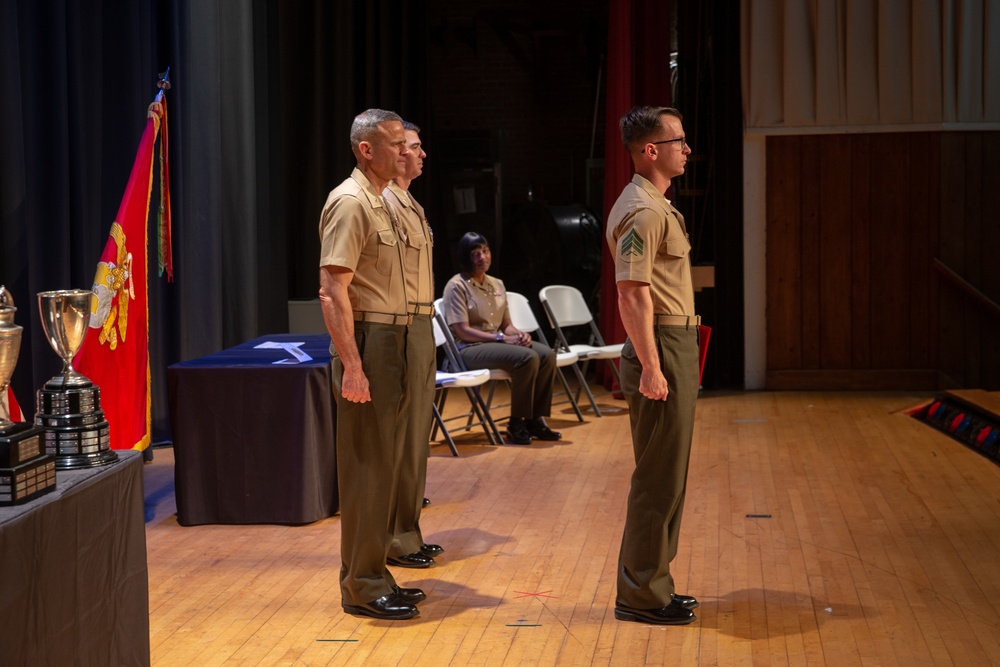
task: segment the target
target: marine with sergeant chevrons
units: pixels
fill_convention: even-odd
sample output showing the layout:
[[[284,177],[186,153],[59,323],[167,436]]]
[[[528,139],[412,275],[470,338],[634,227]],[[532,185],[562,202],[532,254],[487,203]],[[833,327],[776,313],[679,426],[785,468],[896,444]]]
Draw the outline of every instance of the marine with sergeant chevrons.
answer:
[[[605,238],[614,257],[621,318],[628,336],[622,352],[620,368],[622,389],[629,406],[635,469],[632,477],[619,562],[615,616],[620,620],[669,625],[689,623],[697,619],[692,611],[699,603],[694,597],[676,594],[670,563],[676,556],[685,495],[699,378],[698,355],[698,318],[694,313],[694,294],[691,280],[690,243],[683,217],[665,196],[672,179],[683,173],[690,150],[683,133],[680,112],[668,107],[634,107],[620,121],[623,142],[632,159],[636,173],[610,211]]]

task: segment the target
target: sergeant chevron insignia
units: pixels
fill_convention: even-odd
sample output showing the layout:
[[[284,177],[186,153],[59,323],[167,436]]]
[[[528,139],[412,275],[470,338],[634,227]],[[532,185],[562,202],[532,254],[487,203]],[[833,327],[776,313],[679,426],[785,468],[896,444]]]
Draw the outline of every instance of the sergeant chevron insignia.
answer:
[[[619,252],[622,259],[627,262],[643,257],[644,253],[644,240],[636,229],[632,229],[626,236],[622,238]]]

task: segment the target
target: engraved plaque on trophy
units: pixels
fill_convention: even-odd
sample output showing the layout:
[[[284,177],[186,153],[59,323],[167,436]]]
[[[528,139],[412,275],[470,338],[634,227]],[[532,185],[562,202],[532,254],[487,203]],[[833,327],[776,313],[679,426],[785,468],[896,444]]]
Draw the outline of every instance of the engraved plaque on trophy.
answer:
[[[0,505],[13,505],[28,501],[54,490],[56,485],[54,459],[43,452],[42,445],[43,430],[26,423],[10,421],[9,409],[0,410]],[[16,309],[11,296],[4,286],[0,286],[0,395],[6,396],[9,381],[15,367],[19,352],[22,330],[13,320]]]
[[[87,333],[94,294],[88,290],[62,290],[38,293],[39,311],[46,336],[51,346],[63,361],[63,371],[47,382],[37,393],[37,408],[35,425],[44,429],[44,450],[55,456],[57,469],[67,469],[98,466],[116,461],[119,457],[110,447],[109,426],[100,407],[100,388],[73,368],[72,361],[82,346]]]

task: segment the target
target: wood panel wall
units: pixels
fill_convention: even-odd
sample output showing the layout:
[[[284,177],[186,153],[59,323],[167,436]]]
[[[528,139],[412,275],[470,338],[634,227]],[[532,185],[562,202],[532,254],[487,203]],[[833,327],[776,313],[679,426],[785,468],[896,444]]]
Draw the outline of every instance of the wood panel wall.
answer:
[[[933,261],[937,258],[998,303],[1000,298],[1000,133],[958,132],[788,136],[767,138],[767,384],[770,389],[923,389],[960,386],[996,389],[1000,383],[1000,319],[942,278]]]

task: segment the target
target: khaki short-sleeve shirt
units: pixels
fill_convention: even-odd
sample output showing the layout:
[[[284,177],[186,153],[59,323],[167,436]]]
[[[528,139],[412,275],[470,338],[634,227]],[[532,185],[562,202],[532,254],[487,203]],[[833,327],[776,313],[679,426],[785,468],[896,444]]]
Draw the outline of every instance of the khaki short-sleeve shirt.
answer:
[[[500,279],[485,275],[482,285],[460,274],[455,274],[445,286],[442,305],[446,322],[450,325],[464,322],[473,328],[492,333],[499,331],[502,323],[509,319],[509,314],[505,286]]]
[[[399,221],[402,234],[404,271],[407,297],[413,311],[412,305],[430,306],[434,299],[433,262],[433,234],[427,222],[424,210],[408,191],[404,190],[394,182],[390,183],[383,192],[384,199]]]
[[[637,173],[624,189],[609,214],[606,239],[615,261],[615,281],[635,281],[649,284],[655,314],[694,315],[694,295],[691,277],[690,251],[691,247],[683,217],[653,184]]]
[[[368,179],[359,169],[355,168],[350,177],[330,192],[322,212],[319,227],[321,242],[320,266],[339,266],[355,272],[347,291],[353,311],[401,315],[407,315],[407,303],[403,273],[402,248],[389,210]]]

